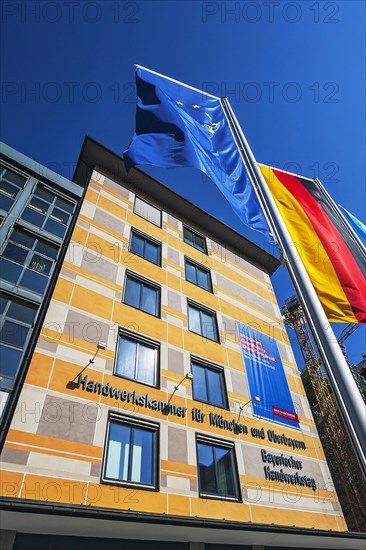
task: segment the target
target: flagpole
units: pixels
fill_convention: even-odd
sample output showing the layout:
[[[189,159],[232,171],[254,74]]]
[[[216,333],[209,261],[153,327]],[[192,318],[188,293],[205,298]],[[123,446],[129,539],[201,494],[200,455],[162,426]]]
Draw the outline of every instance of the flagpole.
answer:
[[[262,175],[239,124],[227,99],[222,97],[221,103],[229,122],[237,136],[238,148],[244,163],[250,174],[260,202],[270,221],[271,228],[281,249],[287,261],[286,264],[293,282],[320,353],[335,395],[363,473],[366,478],[366,457],[365,428],[366,408],[351,372],[312,284],[289,233],[275,202]]]
[[[212,99],[219,100],[220,102],[220,98],[202,90],[193,87],[189,85],[162,74],[137,64],[134,65],[136,69],[140,69],[156,76],[157,76],[186,88],[187,88],[202,95],[210,97]]]

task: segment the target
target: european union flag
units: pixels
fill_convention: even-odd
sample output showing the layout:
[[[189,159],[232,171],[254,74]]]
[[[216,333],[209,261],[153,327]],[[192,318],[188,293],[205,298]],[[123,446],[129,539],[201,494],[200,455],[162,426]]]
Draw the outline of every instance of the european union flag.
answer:
[[[137,97],[136,132],[128,148],[123,155],[127,170],[136,165],[151,165],[163,167],[194,167],[208,175],[219,188],[243,223],[269,236],[269,229],[252,184],[241,158],[221,104],[220,99],[138,66],[136,67]]]

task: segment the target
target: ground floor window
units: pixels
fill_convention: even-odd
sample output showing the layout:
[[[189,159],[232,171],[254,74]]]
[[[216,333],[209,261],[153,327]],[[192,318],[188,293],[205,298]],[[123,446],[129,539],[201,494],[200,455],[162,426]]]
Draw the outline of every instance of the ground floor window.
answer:
[[[132,421],[123,417],[112,416],[109,421],[108,434],[106,445],[104,472],[104,480],[144,486],[148,488],[157,488],[157,478],[158,426],[153,424],[137,421]]]
[[[239,500],[239,488],[236,464],[234,450],[234,446],[224,443],[197,438],[197,451],[199,482],[200,496],[209,496],[226,498]]]

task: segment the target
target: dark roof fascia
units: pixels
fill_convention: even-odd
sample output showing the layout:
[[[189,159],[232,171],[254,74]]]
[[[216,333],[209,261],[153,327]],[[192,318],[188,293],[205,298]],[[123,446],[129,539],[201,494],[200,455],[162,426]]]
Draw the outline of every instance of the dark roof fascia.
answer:
[[[206,518],[181,516],[107,508],[86,506],[82,505],[57,503],[46,501],[31,500],[8,497],[0,497],[0,510],[7,511],[64,516],[121,521],[188,527],[237,530],[242,531],[292,535],[299,536],[322,537],[343,540],[351,539],[358,540],[366,540],[365,533],[345,531],[320,530],[313,528],[294,527],[271,524],[247,523],[225,519],[221,520]]]
[[[0,141],[0,158],[4,161],[12,165],[13,165],[21,171],[25,171],[32,176],[46,184],[51,184],[61,190],[69,192],[77,197],[81,197],[83,193],[83,187],[69,180],[45,166],[28,157],[4,143]]]
[[[79,185],[85,187],[88,183],[94,168],[122,183],[138,194],[160,207],[164,204],[164,210],[176,215],[194,228],[213,238],[215,242],[222,245],[240,257],[248,260],[256,266],[270,275],[272,275],[280,265],[280,261],[274,256],[250,241],[224,223],[214,217],[198,207],[140,169],[134,168],[127,173],[124,163],[123,158],[88,136],[86,136],[83,143],[75,171],[73,180]]]

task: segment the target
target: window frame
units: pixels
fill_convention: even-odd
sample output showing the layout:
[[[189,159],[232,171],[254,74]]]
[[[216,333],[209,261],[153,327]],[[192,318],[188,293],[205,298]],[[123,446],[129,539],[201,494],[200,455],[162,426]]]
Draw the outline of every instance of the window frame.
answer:
[[[13,376],[2,373],[3,380],[6,381],[12,380],[13,382],[10,388],[0,381],[0,388],[4,391],[11,392],[18,375],[20,367],[24,357],[24,353],[29,343],[32,334],[32,330],[34,329],[39,311],[39,304],[14,294],[10,293],[3,289],[0,292],[6,296],[7,303],[3,313],[0,316],[0,328],[1,330],[7,320],[27,330],[27,334],[24,340],[24,345],[20,347],[4,342],[0,342],[0,345],[20,352],[20,357],[17,368]],[[34,308],[34,317],[31,324],[23,320],[8,316],[8,312],[12,302],[21,302]]]
[[[138,310],[142,312],[157,318],[161,318],[161,285],[143,277],[136,273],[126,269],[123,288],[122,299],[123,304]],[[125,299],[127,287],[127,283],[128,279],[132,279],[141,284],[151,288],[157,291],[157,295],[156,314],[151,313],[139,307],[134,306],[125,302]],[[140,296],[140,303],[141,301],[141,294]]]
[[[24,290],[32,294],[42,297],[46,296],[47,289],[56,267],[62,245],[59,242],[53,241],[41,233],[38,234],[24,226],[19,224],[14,224],[11,229],[0,250],[2,259],[10,262],[22,268],[16,283],[11,282],[4,278],[2,278],[6,285]],[[34,255],[40,256],[51,263],[49,274],[45,275],[47,282],[43,292],[40,293],[28,287],[23,286],[21,283],[25,272],[29,270],[39,274],[38,270],[32,270],[29,266]],[[8,258],[3,255],[6,248],[9,244],[12,244],[23,250],[27,250],[27,254],[25,260],[29,263],[19,263],[16,261]],[[26,246],[22,246],[17,245],[15,240],[12,242],[12,234],[17,231],[22,232],[35,240],[31,248],[26,248]],[[44,242],[52,247],[58,248],[54,259],[44,253],[36,251],[37,244]]]
[[[159,466],[160,462],[160,424],[143,419],[122,415],[113,411],[110,411],[108,417],[104,445],[102,465],[100,482],[104,484],[121,486],[157,492],[160,490],[160,470]],[[118,423],[126,425],[133,429],[139,427],[150,430],[153,434],[152,456],[153,480],[154,484],[152,485],[130,481],[118,480],[114,480],[106,477],[106,471],[108,460],[108,451],[110,431],[112,423]],[[131,459],[129,456],[129,463]]]
[[[28,184],[31,178],[30,174],[27,173],[20,170],[14,166],[8,163],[3,159],[2,158],[0,164],[2,164],[5,170],[13,171],[13,172],[21,177],[25,177],[25,182],[23,187],[19,190],[14,199],[10,199],[14,201],[13,202],[8,211],[1,208],[0,209],[1,212],[4,212],[4,217],[5,219],[12,209],[18,198],[19,193],[21,193],[25,188]],[[3,174],[2,173],[2,169],[0,165],[0,174]],[[2,176],[0,175],[1,180]]]
[[[196,433],[195,435],[197,468],[198,490],[198,494],[199,498],[237,502],[241,503],[243,500],[237,459],[235,442],[208,436],[207,434]],[[226,496],[218,494],[208,493],[201,490],[201,486],[198,444],[200,443],[216,447],[220,447],[231,451],[230,455],[234,485],[236,490],[236,497]],[[217,485],[217,471],[216,460],[215,463],[215,480]]]
[[[11,395],[11,390],[6,390],[2,388],[0,388],[0,420],[1,422],[4,412],[5,412],[8,401]]]
[[[224,367],[211,363],[205,360],[195,356],[190,356],[190,365],[192,375],[193,373],[193,369],[192,367],[193,363],[200,367],[213,371],[220,373],[220,384],[224,402],[223,407],[217,404],[209,401],[205,401],[194,396],[194,387],[195,379],[193,376],[192,387],[192,399],[199,402],[203,403],[225,410],[229,410],[229,401],[228,397],[226,381],[225,376],[225,371]],[[207,385],[207,377],[205,374],[205,381]],[[208,387],[206,384],[206,390],[208,394]]]
[[[183,225],[183,242],[190,246],[191,246],[200,252],[206,255],[208,254],[206,237],[190,227],[186,225]],[[204,250],[196,246],[196,245],[186,241],[185,235],[185,231],[190,231],[195,237],[195,235],[203,239],[204,246]]]
[[[162,243],[154,239],[135,228],[131,227],[129,243],[128,252],[135,255],[154,265],[161,267],[162,263]],[[153,262],[145,257],[138,254],[132,250],[131,251],[133,235],[135,235],[134,234],[143,239],[157,246],[159,250],[159,259],[158,263]]]
[[[31,229],[36,228],[42,235],[45,234],[51,238],[58,242],[63,242],[65,239],[75,214],[75,210],[77,206],[77,201],[76,201],[67,195],[60,192],[56,191],[42,182],[38,180],[33,187],[27,201],[19,215],[19,221]],[[41,215],[44,215],[44,220],[41,227],[22,217],[32,200],[34,198],[46,203],[47,200],[37,197],[36,193],[38,189],[42,190],[53,195],[53,199],[51,203],[48,204],[47,213]],[[69,215],[69,219],[67,225],[59,224],[65,227],[64,235],[61,236],[48,230],[45,226],[48,220],[50,220],[52,213],[55,208],[67,213]],[[56,201],[58,198],[68,203],[72,206],[72,213],[66,212],[63,208],[56,205]]]
[[[190,283],[208,292],[213,293],[213,288],[212,284],[211,271],[210,269],[203,266],[197,262],[186,256],[184,257],[185,265],[185,280]],[[208,276],[209,288],[206,288],[202,286],[197,283],[195,283],[187,278],[187,264],[191,264],[194,268],[199,269],[202,271],[206,272]]]
[[[133,212],[136,215],[147,221],[157,227],[161,228],[162,226],[162,218],[163,210],[159,208],[150,202],[138,195],[135,195],[134,201]],[[136,211],[136,199],[144,203],[158,211],[160,214],[160,222],[159,224],[155,223],[146,217],[142,215]]]
[[[118,334],[118,338],[115,355],[113,369],[113,375],[123,379],[157,389],[160,389],[161,351],[161,347],[160,342],[151,339],[140,334],[133,333],[120,328]],[[155,384],[150,384],[146,382],[138,380],[137,378],[131,378],[117,372],[117,367],[118,359],[120,351],[120,345],[122,336],[138,343],[147,345],[156,349],[156,355]]]
[[[211,341],[220,344],[220,337],[218,327],[217,317],[216,312],[199,303],[195,302],[188,298],[187,301],[187,310],[188,330],[194,334],[198,335]],[[189,308],[190,306],[196,309],[201,312],[205,313],[212,316],[214,320],[214,323],[216,331],[217,339],[211,338],[203,334],[194,331],[190,328],[189,315]],[[201,317],[200,319],[200,326],[201,324]]]

